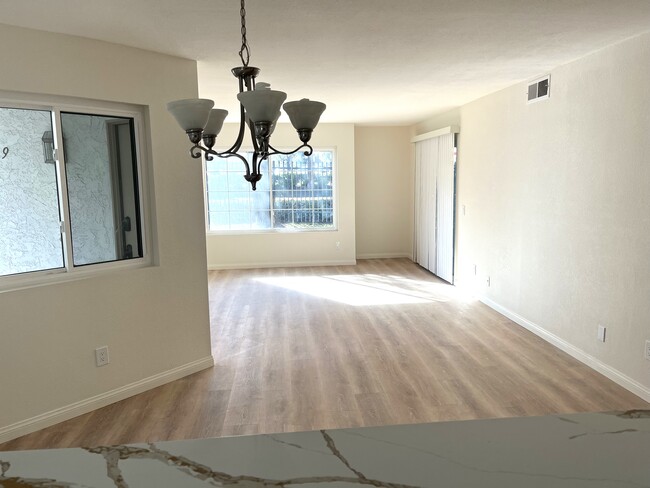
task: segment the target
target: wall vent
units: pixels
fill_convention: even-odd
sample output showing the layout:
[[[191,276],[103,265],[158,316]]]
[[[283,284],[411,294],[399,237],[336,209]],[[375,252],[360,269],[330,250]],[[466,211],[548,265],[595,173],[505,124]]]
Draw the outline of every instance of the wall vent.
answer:
[[[550,95],[550,75],[546,75],[533,81],[528,84],[527,95],[527,103],[531,103],[546,99],[548,99]]]

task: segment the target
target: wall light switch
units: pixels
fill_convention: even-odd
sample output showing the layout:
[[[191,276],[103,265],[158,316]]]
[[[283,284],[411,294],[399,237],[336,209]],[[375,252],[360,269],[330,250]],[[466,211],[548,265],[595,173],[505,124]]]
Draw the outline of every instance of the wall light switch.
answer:
[[[602,326],[598,326],[598,338],[601,342],[605,342],[606,338],[606,327]]]

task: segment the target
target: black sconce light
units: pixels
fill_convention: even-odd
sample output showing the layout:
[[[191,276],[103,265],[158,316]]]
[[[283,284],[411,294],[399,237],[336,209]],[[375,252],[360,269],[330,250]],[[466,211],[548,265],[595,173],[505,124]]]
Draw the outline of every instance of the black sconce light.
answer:
[[[54,153],[55,148],[54,145],[53,131],[45,131],[42,137],[43,149],[44,159],[46,164],[55,164]]]

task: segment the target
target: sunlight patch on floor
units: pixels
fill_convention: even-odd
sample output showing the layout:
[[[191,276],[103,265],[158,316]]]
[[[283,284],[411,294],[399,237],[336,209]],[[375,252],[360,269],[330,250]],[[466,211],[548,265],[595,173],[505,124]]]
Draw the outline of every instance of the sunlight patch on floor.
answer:
[[[255,278],[257,281],[349,305],[360,306],[410,304],[418,304],[434,302],[442,302],[459,298],[457,289],[449,284],[429,281],[417,280],[397,276],[368,274],[358,275],[291,276]]]

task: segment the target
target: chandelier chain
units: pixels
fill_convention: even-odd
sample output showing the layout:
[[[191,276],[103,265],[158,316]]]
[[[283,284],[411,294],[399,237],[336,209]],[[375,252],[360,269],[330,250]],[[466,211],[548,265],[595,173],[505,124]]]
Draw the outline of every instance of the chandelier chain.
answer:
[[[246,21],[245,17],[246,13],[245,8],[245,0],[241,0],[240,17],[241,15],[241,27],[242,43],[239,55],[244,67],[248,67],[250,56],[250,48],[247,41],[246,32]]]

